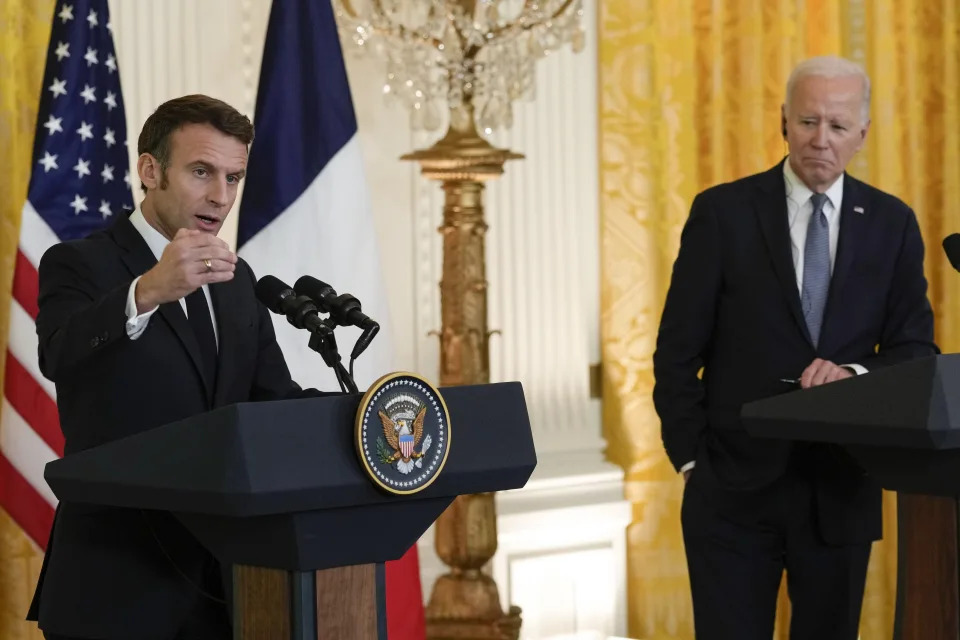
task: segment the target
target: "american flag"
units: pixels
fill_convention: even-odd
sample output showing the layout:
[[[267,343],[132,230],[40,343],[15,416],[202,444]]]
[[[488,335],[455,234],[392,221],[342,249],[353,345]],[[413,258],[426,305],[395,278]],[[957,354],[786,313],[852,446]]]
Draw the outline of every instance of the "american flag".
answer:
[[[39,373],[36,327],[38,285],[37,265],[46,249],[60,241],[79,238],[112,223],[114,217],[133,207],[124,110],[107,0],[58,0],[55,8],[40,99],[28,196],[23,208],[11,303],[10,328],[4,375],[4,395],[0,420],[0,505],[41,548],[46,547],[56,500],[43,478],[45,463],[63,455],[63,438],[58,421],[54,385]]]

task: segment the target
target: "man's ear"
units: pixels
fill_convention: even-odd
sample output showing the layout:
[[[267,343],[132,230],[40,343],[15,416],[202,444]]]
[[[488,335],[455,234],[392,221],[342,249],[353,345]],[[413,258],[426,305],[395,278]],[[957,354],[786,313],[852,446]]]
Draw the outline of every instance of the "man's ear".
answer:
[[[861,149],[864,143],[871,124],[870,119],[861,127],[860,132],[861,139],[857,149]]]
[[[149,189],[154,189],[158,188],[161,177],[161,168],[160,164],[155,157],[148,153],[143,153],[138,157],[137,166],[138,174],[141,182]]]

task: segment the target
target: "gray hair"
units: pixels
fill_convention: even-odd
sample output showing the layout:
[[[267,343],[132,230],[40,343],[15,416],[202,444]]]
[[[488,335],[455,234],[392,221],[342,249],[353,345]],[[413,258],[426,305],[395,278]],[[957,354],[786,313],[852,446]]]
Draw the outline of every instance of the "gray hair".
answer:
[[[868,75],[860,64],[838,56],[821,56],[808,59],[798,64],[791,73],[786,86],[786,104],[789,105],[797,81],[802,78],[811,76],[827,78],[850,77],[859,77],[862,82],[863,90],[861,110],[861,124],[865,125],[869,119],[869,111],[871,95],[871,84]]]

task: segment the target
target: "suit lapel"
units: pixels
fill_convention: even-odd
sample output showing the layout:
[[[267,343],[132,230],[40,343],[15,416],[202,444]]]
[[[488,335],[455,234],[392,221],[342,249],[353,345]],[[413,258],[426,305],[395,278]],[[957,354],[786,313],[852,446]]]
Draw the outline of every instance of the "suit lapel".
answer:
[[[118,220],[110,229],[110,233],[114,240],[121,250],[121,258],[134,277],[141,275],[157,264],[157,260],[146,243],[129,220],[129,216]]]
[[[797,285],[796,272],[793,262],[786,201],[786,192],[783,174],[783,161],[771,170],[761,175],[754,204],[757,218],[773,264],[773,268],[787,301],[790,311],[802,333],[811,345],[813,344],[803,314]]]
[[[157,264],[157,260],[146,243],[127,218],[120,219],[111,229],[112,237],[121,250],[121,259],[134,277],[141,275]],[[160,304],[157,314],[167,322],[189,355],[198,375],[204,382],[208,399],[212,398],[212,383],[204,378],[202,365],[199,359],[199,346],[179,301]]]
[[[844,174],[844,183],[840,215],[838,244],[821,333],[821,345],[823,352],[828,352],[827,342],[836,332],[835,324],[841,321],[842,313],[838,313],[841,307],[841,294],[868,227],[870,215],[863,191],[855,180]]]

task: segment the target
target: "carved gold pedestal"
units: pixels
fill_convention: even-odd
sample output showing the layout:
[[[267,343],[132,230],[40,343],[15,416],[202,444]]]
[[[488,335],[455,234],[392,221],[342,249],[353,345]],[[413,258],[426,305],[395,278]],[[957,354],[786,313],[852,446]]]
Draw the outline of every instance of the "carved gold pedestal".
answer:
[[[493,147],[477,133],[470,105],[452,113],[451,126],[445,137],[430,148],[405,155],[402,159],[419,161],[424,176],[442,181],[445,196],[443,225],[439,229],[443,237],[443,267],[441,285],[440,386],[489,383],[489,332],[487,328],[487,282],[485,276],[484,237],[487,227],[484,221],[482,199],[483,181],[501,176],[506,160],[523,158],[520,154]],[[506,614],[501,610],[496,582],[480,570],[493,556],[497,547],[496,511],[493,493],[460,496],[436,522],[436,551],[451,570],[436,581],[426,609],[427,637],[433,640],[517,640],[521,623],[520,608],[512,606]]]

